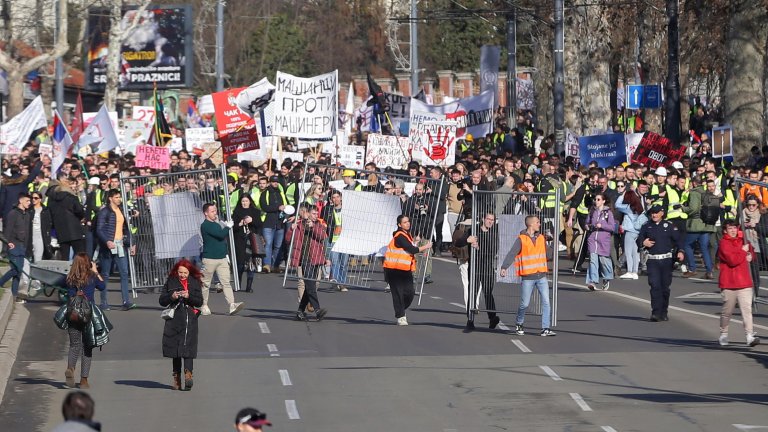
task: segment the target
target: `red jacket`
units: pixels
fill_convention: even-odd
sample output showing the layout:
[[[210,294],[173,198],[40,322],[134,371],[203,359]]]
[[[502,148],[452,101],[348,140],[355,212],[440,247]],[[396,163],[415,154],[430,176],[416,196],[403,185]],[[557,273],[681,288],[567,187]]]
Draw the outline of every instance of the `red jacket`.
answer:
[[[303,222],[296,226],[292,225],[289,229],[286,236],[286,242],[290,242],[293,237],[293,247],[290,265],[294,267],[300,267],[303,262],[308,262],[314,265],[321,265],[325,263],[325,249],[324,245],[327,237],[326,226],[321,220],[317,220],[311,229],[306,229]],[[304,237],[308,232],[309,240],[308,244],[304,248]]]
[[[746,259],[747,253],[742,248],[744,244],[742,236],[732,238],[725,234],[720,242],[718,251],[719,267],[720,271],[719,278],[719,285],[720,289],[735,289],[752,288],[753,285],[750,268],[750,264]],[[755,260],[756,256],[752,247],[748,242],[750,252]]]

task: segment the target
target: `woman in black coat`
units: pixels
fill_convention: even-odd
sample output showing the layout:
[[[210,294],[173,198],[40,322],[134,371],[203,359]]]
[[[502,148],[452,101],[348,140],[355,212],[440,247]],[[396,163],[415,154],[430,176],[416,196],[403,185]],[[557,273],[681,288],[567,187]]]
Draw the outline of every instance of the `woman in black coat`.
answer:
[[[164,357],[169,357],[173,359],[173,380],[172,389],[181,391],[181,374],[182,358],[184,365],[185,390],[191,390],[193,383],[193,359],[197,357],[198,335],[198,324],[199,308],[203,305],[202,286],[202,273],[189,261],[182,258],[172,269],[160,295],[159,302],[162,307],[175,307],[174,317],[165,321],[162,344]]]
[[[257,208],[250,195],[246,194],[242,194],[238,203],[233,212],[235,252],[238,271],[238,277],[242,280],[243,273],[247,272],[247,283],[245,292],[252,293],[252,285],[255,273],[255,266],[253,259],[264,255],[264,243],[262,235],[262,230],[261,211]]]

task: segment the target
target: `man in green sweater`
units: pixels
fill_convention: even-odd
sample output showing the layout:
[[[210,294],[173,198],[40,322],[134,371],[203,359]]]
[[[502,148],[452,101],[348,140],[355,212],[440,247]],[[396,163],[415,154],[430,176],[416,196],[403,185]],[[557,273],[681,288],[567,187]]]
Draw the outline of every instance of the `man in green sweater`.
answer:
[[[208,203],[203,206],[205,219],[201,225],[201,234],[203,242],[203,304],[201,311],[201,315],[210,315],[211,313],[208,303],[210,283],[215,273],[223,287],[224,293],[229,309],[229,315],[235,315],[244,308],[244,302],[235,302],[230,276],[230,270],[227,243],[229,232],[233,225],[231,221],[219,222],[216,205]]]

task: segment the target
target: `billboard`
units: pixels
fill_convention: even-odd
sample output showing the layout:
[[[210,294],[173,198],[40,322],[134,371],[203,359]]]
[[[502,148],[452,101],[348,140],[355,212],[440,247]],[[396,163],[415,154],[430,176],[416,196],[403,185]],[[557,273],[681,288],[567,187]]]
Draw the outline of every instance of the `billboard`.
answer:
[[[139,15],[137,10],[130,8],[123,9],[121,23],[123,29],[129,28],[135,24],[134,29],[125,36],[121,46],[118,89],[123,90],[140,90],[151,89],[156,82],[159,89],[187,87],[191,85],[193,76],[192,35],[192,27],[193,19],[191,5],[149,8]],[[94,8],[89,10],[86,40],[88,48],[85,67],[86,81],[86,88],[90,90],[103,90],[107,82],[106,71],[107,67],[110,21],[108,9]]]

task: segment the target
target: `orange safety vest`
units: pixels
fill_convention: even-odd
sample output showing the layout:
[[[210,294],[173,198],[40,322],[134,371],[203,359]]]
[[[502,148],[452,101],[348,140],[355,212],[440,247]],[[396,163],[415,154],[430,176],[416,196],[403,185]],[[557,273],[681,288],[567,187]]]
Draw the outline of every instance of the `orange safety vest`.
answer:
[[[398,231],[395,234],[389,244],[385,253],[383,267],[385,268],[408,271],[416,271],[416,265],[414,257],[403,249],[395,246],[395,242],[398,236],[405,236],[409,242],[414,243],[411,235],[403,231]]]
[[[548,270],[547,266],[546,247],[546,243],[543,235],[538,235],[534,244],[531,237],[526,234],[520,234],[519,237],[522,246],[521,251],[517,256],[515,260],[515,267],[518,276],[525,276],[540,273],[546,273]]]

